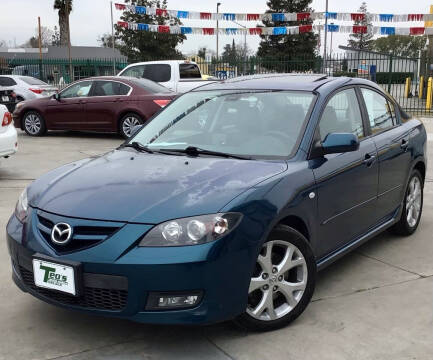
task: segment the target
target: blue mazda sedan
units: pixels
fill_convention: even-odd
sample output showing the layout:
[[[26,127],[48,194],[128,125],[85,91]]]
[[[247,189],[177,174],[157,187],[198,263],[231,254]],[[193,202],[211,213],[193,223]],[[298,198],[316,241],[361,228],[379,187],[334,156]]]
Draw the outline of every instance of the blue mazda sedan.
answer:
[[[306,308],[313,294],[318,271],[386,229],[401,235],[411,235],[417,228],[421,217],[426,166],[426,131],[420,121],[407,115],[394,100],[376,85],[366,80],[309,75],[266,75],[241,78],[207,85],[180,97],[151,120],[123,145],[105,155],[68,164],[50,172],[33,182],[21,195],[7,227],[7,240],[12,263],[13,279],[19,288],[48,303],[91,313],[149,323],[172,324],[205,324],[234,319],[243,326],[255,330],[270,330],[284,326],[298,317]]]

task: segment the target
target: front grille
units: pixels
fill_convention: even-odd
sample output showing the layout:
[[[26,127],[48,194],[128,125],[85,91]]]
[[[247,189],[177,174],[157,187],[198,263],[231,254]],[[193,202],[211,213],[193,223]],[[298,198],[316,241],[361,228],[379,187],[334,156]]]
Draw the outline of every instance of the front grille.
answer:
[[[39,294],[54,301],[67,305],[71,305],[83,308],[90,309],[116,311],[120,311],[125,308],[127,303],[128,291],[126,290],[89,287],[85,286],[83,292],[82,296],[78,297],[44,288],[37,287],[34,283],[33,271],[30,271],[21,266],[19,266],[21,278],[25,285]]]
[[[54,222],[47,218],[39,214],[37,216],[38,223],[37,226],[40,234],[51,247],[58,253],[65,253],[82,250],[96,245],[107,239],[119,230],[120,226],[87,226],[83,225],[73,226],[73,233],[71,241],[65,245],[60,245],[54,244],[51,240],[51,233],[54,226]]]

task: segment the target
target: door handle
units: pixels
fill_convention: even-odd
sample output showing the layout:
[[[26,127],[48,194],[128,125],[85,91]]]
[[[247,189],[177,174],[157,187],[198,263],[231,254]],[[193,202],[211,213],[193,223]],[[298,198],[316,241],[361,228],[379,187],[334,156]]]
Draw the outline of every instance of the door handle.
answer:
[[[364,159],[363,162],[367,167],[369,167],[375,162],[376,156],[368,154],[366,154]]]
[[[400,148],[406,151],[408,147],[409,143],[409,141],[404,139],[403,139],[401,143]]]

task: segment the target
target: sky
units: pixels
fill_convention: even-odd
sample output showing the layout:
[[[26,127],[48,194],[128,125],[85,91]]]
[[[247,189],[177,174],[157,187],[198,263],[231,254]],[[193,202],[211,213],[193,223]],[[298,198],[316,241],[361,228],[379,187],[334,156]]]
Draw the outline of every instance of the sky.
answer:
[[[36,33],[37,17],[41,16],[41,24],[52,29],[58,24],[57,12],[52,9],[53,0],[0,0],[0,40],[5,40],[9,47],[20,46]],[[87,46],[98,46],[97,38],[104,33],[111,32],[110,0],[74,0],[74,9],[70,17],[71,37],[72,45]],[[369,12],[374,13],[428,13],[433,0],[366,0]],[[244,12],[259,13],[266,12],[266,0],[246,0],[228,1],[220,0],[221,4],[220,12],[246,13]],[[216,11],[216,0],[168,0],[168,9],[212,12]],[[184,53],[193,53],[203,46],[215,50],[216,46],[215,36],[190,35],[186,41],[178,48]],[[356,12],[362,0],[329,0],[329,12]],[[338,53],[338,45],[346,45],[348,36],[344,34],[334,34],[333,45],[333,51]],[[183,20],[184,26],[215,27],[215,23],[196,20]],[[243,42],[243,36],[220,36],[220,49],[227,43],[231,43],[234,37],[236,42]],[[248,45],[255,52],[260,41],[259,36],[248,36]],[[325,0],[313,0],[312,7],[315,11],[325,11]],[[422,26],[422,23],[411,24],[407,23],[400,24],[396,23],[390,26]],[[222,22],[220,27],[236,27],[232,22]],[[113,9],[115,23],[121,14],[118,10]],[[256,23],[249,22],[244,24],[251,27]],[[120,0],[115,0],[112,2],[123,2]]]

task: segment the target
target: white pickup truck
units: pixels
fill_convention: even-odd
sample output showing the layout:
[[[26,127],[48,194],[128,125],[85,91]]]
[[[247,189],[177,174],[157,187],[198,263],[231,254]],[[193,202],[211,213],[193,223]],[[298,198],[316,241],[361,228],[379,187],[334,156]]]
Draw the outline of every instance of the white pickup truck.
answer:
[[[158,61],[135,63],[128,66],[117,75],[120,76],[143,78],[157,82],[174,92],[179,93],[184,93],[202,85],[214,82],[213,80],[203,80],[199,66],[194,62],[183,60],[173,60],[171,61]]]

